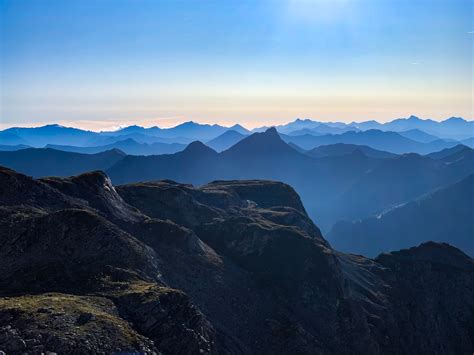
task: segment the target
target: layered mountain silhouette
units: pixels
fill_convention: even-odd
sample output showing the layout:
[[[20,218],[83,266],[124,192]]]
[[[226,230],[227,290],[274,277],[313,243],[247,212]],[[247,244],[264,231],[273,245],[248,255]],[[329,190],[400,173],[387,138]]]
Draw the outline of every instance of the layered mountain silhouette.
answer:
[[[334,219],[347,220],[353,220],[380,213],[421,196],[435,189],[458,181],[474,172],[474,150],[468,148],[460,151],[455,151],[441,159],[436,160],[429,157],[415,154],[408,154],[392,159],[384,161],[373,169],[367,172],[335,201],[333,206],[328,206],[329,210],[337,210],[338,216],[334,215]]]
[[[32,128],[21,128],[15,127],[0,131],[0,144],[24,144],[36,147],[43,147],[48,144],[74,145],[81,146],[88,145],[100,135],[95,132],[89,131],[52,124],[40,127]],[[16,137],[16,139],[12,139],[12,137]],[[8,139],[8,143],[6,143],[6,139]]]
[[[411,130],[403,131],[399,132],[399,134],[405,137],[419,142],[426,143],[432,142],[441,139],[435,135],[429,134],[419,129],[409,129]]]
[[[334,252],[308,216],[299,197],[289,185],[272,181],[216,181],[197,188],[167,180],[114,186],[103,172],[92,172],[69,178],[47,178],[36,180],[8,169],[0,168],[0,347],[7,354],[44,352],[69,353],[114,353],[118,352],[177,353],[354,353],[375,354],[398,353],[470,353],[473,347],[474,261],[453,246],[430,242],[405,250],[383,254],[374,259]],[[219,155],[201,144],[193,143],[188,149],[175,155]],[[276,147],[284,154],[292,154],[283,147]],[[276,133],[269,132],[262,137],[267,140]],[[248,149],[240,145],[239,152]]]
[[[284,140],[295,144],[307,150],[323,145],[338,144],[336,143],[350,144],[365,145],[375,149],[389,152],[397,154],[413,152],[421,154],[427,154],[439,150],[455,146],[459,142],[440,140],[440,139],[425,143],[413,140],[395,132],[389,132],[373,129],[365,131],[350,131],[342,134],[332,135],[334,134],[320,135],[316,136],[308,134],[297,136],[283,136]]]
[[[0,131],[0,144],[7,145],[14,145],[23,144],[42,148],[49,144],[54,145],[67,145],[81,147],[87,147],[109,145],[123,140],[132,139],[140,143],[154,144],[155,143],[188,143],[194,140],[208,141],[216,137],[229,130],[235,131],[245,135],[251,132],[239,125],[235,125],[231,127],[226,127],[218,125],[213,125],[201,124],[190,121],[171,128],[162,128],[156,127],[146,128],[136,125],[125,127],[116,131],[96,132],[61,126],[56,124],[39,127],[27,128],[15,127]]]
[[[115,149],[121,150],[123,152],[130,155],[154,155],[175,153],[184,149],[186,145],[177,143],[159,143],[159,142],[150,144],[144,143],[140,143],[130,138],[107,145],[103,146],[82,147],[65,145],[52,145],[48,144],[45,148],[49,148],[59,150],[80,153],[93,154]]]
[[[378,216],[364,219],[353,222],[341,222],[335,225],[328,237],[333,247],[339,250],[370,256],[374,256],[387,251],[404,248],[430,240],[449,243],[456,246],[472,256],[474,255],[474,174],[457,183],[440,189],[412,202],[404,204]]]
[[[187,183],[201,184],[218,179],[267,179],[283,181],[294,186],[301,196],[310,214],[325,231],[339,220],[367,217],[418,197],[436,188],[456,181],[474,172],[471,149],[464,151],[464,158],[455,158],[455,163],[412,154],[389,158],[386,153],[382,154],[373,151],[364,153],[364,148],[350,149],[351,153],[313,158],[291,147],[282,140],[275,129],[269,129],[265,132],[256,133],[242,140],[226,151],[218,153],[200,143],[194,143],[181,153],[152,157],[127,157],[110,168],[108,172],[115,183],[124,183],[165,179],[171,179]]]
[[[247,136],[247,135],[238,132],[234,130],[229,130],[215,138],[207,142],[206,145],[210,147],[216,151],[219,152],[226,150],[237,143],[241,140]]]
[[[375,129],[390,131],[401,132],[416,129],[423,131],[423,132],[443,138],[449,138],[459,140],[471,137],[474,131],[474,121],[467,121],[459,117],[452,117],[440,122],[429,119],[421,119],[413,115],[409,117],[397,119],[386,123],[380,123],[376,121],[356,122],[352,123],[351,125],[362,130]]]

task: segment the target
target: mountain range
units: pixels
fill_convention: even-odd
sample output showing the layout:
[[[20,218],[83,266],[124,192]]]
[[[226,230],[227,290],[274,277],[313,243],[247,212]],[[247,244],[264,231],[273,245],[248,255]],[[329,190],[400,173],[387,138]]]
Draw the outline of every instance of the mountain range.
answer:
[[[474,232],[474,175],[470,175],[461,181],[435,191],[413,201],[401,205],[379,215],[351,222],[338,222],[327,236],[334,248],[343,251],[371,256],[375,256],[381,253],[396,249],[405,248],[426,240],[440,241],[449,239],[449,243],[458,247],[470,255],[474,256],[474,243],[472,239]]]
[[[424,353],[462,354],[471,353],[474,345],[474,261],[455,247],[442,243],[428,242],[409,249],[382,254],[373,259],[335,252],[309,217],[297,193],[288,185],[273,181],[217,181],[197,187],[168,180],[114,186],[104,173],[96,172],[65,178],[51,177],[36,180],[8,169],[0,168],[0,349],[9,354],[32,353],[197,353],[204,354],[235,353],[258,354],[262,353],[379,354]],[[248,137],[248,145],[241,141],[229,156],[255,148],[261,140],[274,145],[276,131]],[[219,155],[202,144],[194,143],[188,148],[194,154]],[[280,142],[279,153],[288,157],[294,154]],[[130,157],[135,160],[147,160],[151,157]],[[301,162],[312,158],[302,155]]]
[[[276,126],[277,130],[285,141],[293,143],[306,150],[312,149],[320,145],[340,143],[367,145],[373,148],[398,153],[415,152],[421,154],[425,154],[453,146],[460,143],[474,148],[474,123],[460,118],[453,118],[440,122],[425,120],[412,116],[405,119],[399,119],[386,123],[380,123],[373,121],[346,124],[341,122],[320,122],[307,119],[299,119],[284,125]],[[242,126],[237,124],[231,127],[216,125],[201,124],[190,121],[171,128],[150,127],[146,128],[134,125],[111,131],[95,132],[55,125],[32,128],[13,127],[0,131],[0,145],[24,145],[33,147],[42,148],[48,145],[82,147],[108,146],[117,142],[132,139],[138,143],[146,144],[165,143],[187,144],[196,140],[207,142],[210,146],[214,144],[213,140],[229,131],[235,131],[216,141],[215,150],[222,151],[237,143],[238,139],[253,133]],[[253,132],[262,132],[270,127],[261,127],[253,130]]]

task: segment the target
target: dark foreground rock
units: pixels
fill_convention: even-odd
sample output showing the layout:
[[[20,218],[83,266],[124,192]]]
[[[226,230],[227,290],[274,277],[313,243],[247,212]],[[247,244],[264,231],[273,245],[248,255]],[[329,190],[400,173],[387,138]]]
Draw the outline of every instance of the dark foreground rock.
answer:
[[[73,353],[77,354],[127,352],[176,354],[259,353],[379,354],[423,353],[438,354],[471,354],[474,348],[474,260],[447,244],[427,243],[414,248],[379,256],[375,259],[335,252],[308,217],[297,194],[288,185],[266,181],[219,181],[197,188],[168,181],[134,184],[114,187],[103,173],[95,172],[65,179],[51,178],[35,180],[2,167],[0,171],[0,349],[8,354]]]

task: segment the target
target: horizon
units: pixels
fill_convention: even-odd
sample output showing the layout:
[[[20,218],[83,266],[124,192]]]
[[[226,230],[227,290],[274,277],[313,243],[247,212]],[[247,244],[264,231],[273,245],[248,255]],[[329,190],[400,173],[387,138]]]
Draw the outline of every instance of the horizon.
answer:
[[[256,129],[276,127],[286,125],[295,122],[299,120],[303,121],[307,120],[324,124],[339,123],[343,123],[347,125],[374,121],[382,124],[391,122],[397,120],[407,120],[411,118],[415,118],[424,121],[434,121],[440,123],[454,118],[457,119],[461,119],[467,122],[474,122],[474,118],[469,119],[464,117],[452,116],[440,119],[424,118],[414,115],[408,115],[410,116],[390,119],[385,121],[371,120],[350,121],[346,122],[342,121],[326,121],[310,118],[300,118],[298,117],[291,120],[272,124],[259,125],[252,127],[242,124],[236,121],[226,124],[212,123],[205,121],[191,120],[177,121],[177,123],[170,125],[161,125],[151,123],[147,125],[141,125],[139,120],[122,124],[118,126],[111,126],[100,129],[90,129],[90,128],[78,125],[71,125],[54,122],[46,123],[38,123],[32,124],[5,126],[0,123],[0,131],[17,128],[38,128],[48,126],[58,126],[66,128],[71,128],[100,133],[101,132],[111,132],[118,131],[125,128],[133,126],[138,126],[146,129],[156,127],[163,129],[175,128],[176,127],[186,123],[194,123],[200,125],[220,126],[228,128],[238,125],[246,129],[251,131]]]
[[[1,126],[45,125],[52,122],[98,130],[134,123],[144,126],[156,125],[168,127],[190,120],[231,126],[235,121],[247,127],[281,124],[297,117],[315,117],[319,120],[344,122],[374,120],[385,122],[396,117],[407,117],[412,113],[437,120],[452,116],[472,118],[473,36],[472,19],[473,3],[468,0],[443,1],[439,0],[389,0],[382,2],[374,0],[263,0],[256,2],[176,1],[124,0],[113,2],[86,0],[80,1],[38,0],[22,1],[0,0],[0,63],[2,83],[0,117]]]

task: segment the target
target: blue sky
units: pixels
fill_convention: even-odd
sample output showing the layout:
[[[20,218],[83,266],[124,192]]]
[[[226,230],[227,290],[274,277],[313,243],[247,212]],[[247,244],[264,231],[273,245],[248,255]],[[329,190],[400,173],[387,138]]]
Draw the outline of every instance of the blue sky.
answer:
[[[299,117],[346,121],[376,119],[383,121],[412,114],[437,119],[458,115],[472,120],[473,74],[473,1],[469,0],[229,0],[94,0],[0,0],[1,68],[1,109],[0,124],[4,126],[55,123],[98,129],[132,123],[167,126],[190,119],[202,122],[229,124],[238,122],[250,127],[283,122]]]

